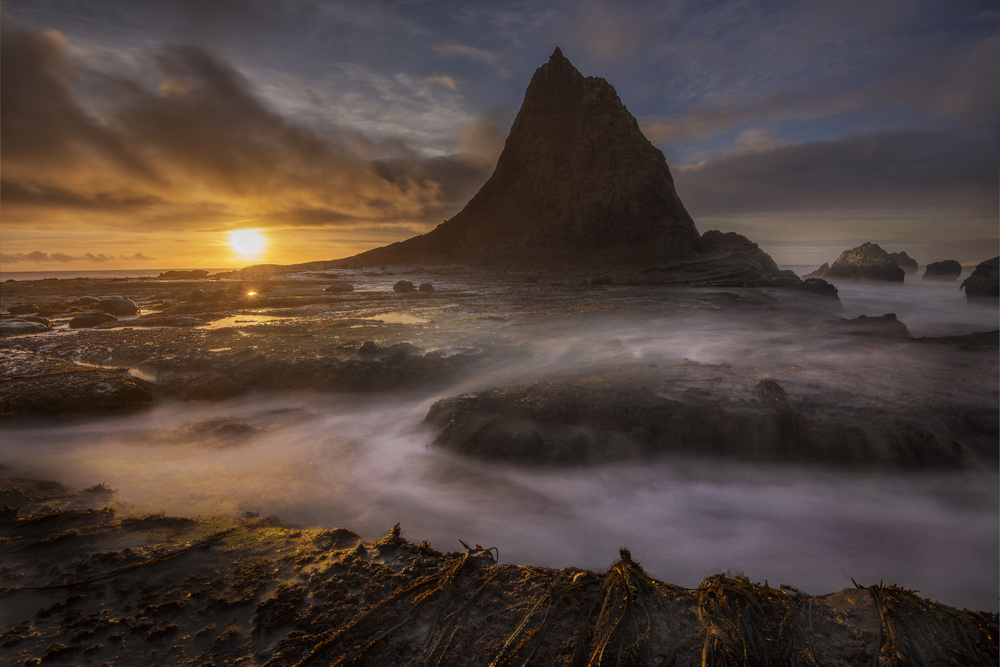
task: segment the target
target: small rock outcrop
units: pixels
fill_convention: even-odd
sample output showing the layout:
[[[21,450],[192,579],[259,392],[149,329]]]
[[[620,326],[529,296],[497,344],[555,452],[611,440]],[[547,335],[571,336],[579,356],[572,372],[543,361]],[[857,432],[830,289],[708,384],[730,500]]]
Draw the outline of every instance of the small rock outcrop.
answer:
[[[21,315],[35,313],[39,312],[39,306],[32,304],[19,304],[8,307],[8,312],[13,315]]]
[[[824,276],[809,276],[813,277],[822,277],[829,280],[843,279],[889,281],[902,282],[905,277],[905,272],[894,260],[890,258],[888,253],[876,244],[866,242],[860,246],[843,252]]]
[[[924,275],[922,277],[923,280],[932,280],[946,282],[954,282],[961,274],[962,270],[962,266],[957,260],[943,260],[945,261],[934,262],[927,265]]]
[[[961,284],[960,289],[964,290],[968,299],[995,299],[1000,297],[1000,255],[977,265],[971,275]]]
[[[907,273],[915,273],[918,271],[919,267],[918,263],[907,255],[908,254],[904,251],[899,252],[889,253],[889,257],[901,268]]]
[[[889,313],[876,317],[871,317],[864,315],[851,319],[841,318],[836,324],[836,329],[848,334],[853,335],[880,338],[894,338],[909,339],[911,335],[906,325],[897,319],[896,313]]]

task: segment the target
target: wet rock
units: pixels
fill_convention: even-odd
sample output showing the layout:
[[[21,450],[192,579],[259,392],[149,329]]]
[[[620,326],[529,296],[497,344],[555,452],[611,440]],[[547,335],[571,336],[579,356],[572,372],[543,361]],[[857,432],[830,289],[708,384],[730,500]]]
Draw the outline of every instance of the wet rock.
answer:
[[[961,274],[962,270],[962,266],[958,261],[952,260],[943,260],[945,261],[934,262],[927,265],[924,275],[922,277],[923,280],[932,280],[946,282],[954,282]]]
[[[740,380],[730,375],[722,386],[700,385],[697,390],[672,389],[701,374],[732,371],[693,364],[666,372],[655,369],[625,369],[597,375],[519,385],[443,399],[431,407],[424,421],[440,430],[433,444],[474,458],[530,464],[574,465],[646,457],[668,453],[727,457],[745,460],[818,461],[877,466],[963,466],[974,456],[957,442],[961,439],[995,445],[996,423],[985,423],[970,428],[968,421],[948,416],[949,405],[924,412],[892,414],[844,403],[833,410],[824,402],[802,396],[793,405],[786,390],[770,377],[758,383],[752,394],[744,395],[724,388]]]
[[[101,310],[116,316],[125,316],[137,314],[139,310],[138,306],[130,299],[120,296],[108,296],[101,299],[97,307]]]
[[[210,273],[206,270],[168,270],[170,271],[163,272],[157,277],[160,279],[177,280],[184,279],[205,279]]]
[[[80,314],[74,317],[69,321],[68,325],[70,329],[89,328],[94,327],[108,322],[117,321],[116,315],[101,311],[91,311]]]
[[[346,293],[353,292],[354,288],[352,284],[345,282],[335,282],[324,289],[324,292],[331,293]]]
[[[818,296],[827,297],[839,300],[839,291],[834,285],[821,278],[806,278],[799,288],[802,292]]]
[[[168,315],[146,315],[133,319],[120,322],[121,326],[140,327],[189,327],[198,326],[204,324],[202,321],[190,316]]]
[[[17,319],[8,319],[0,320],[0,334],[5,335],[19,335],[44,332],[50,330],[52,326],[47,326],[41,323],[30,321],[19,318]]]
[[[886,251],[876,244],[866,242],[860,246],[843,252],[825,275],[812,277],[821,277],[831,280],[842,279],[891,281],[902,282],[905,277],[905,273],[889,255]]]
[[[922,344],[943,345],[965,350],[991,350],[996,351],[1000,346],[1000,330],[984,332],[978,332],[970,334],[935,337],[923,337],[913,338],[911,342]]]
[[[397,293],[409,293],[415,291],[416,288],[412,282],[407,280],[400,280],[395,283],[393,287],[393,291]]]
[[[76,300],[77,304],[85,306],[92,306],[96,305],[100,303],[101,299],[95,297],[89,296],[81,296]]]
[[[898,320],[894,313],[888,313],[877,317],[870,317],[863,315],[853,319],[841,318],[836,324],[836,328],[850,335],[864,336],[882,338],[895,338],[906,339],[910,338],[910,333],[905,324]]]
[[[918,271],[919,267],[918,263],[907,255],[907,252],[899,252],[889,253],[889,258],[896,262],[899,267],[903,269],[907,273],[915,273]]]
[[[754,389],[754,393],[763,401],[771,406],[778,414],[787,414],[791,412],[786,392],[774,378],[765,378],[760,381]]]
[[[960,289],[964,290],[968,299],[995,299],[1000,296],[1000,256],[978,264],[972,274],[961,284]]]
[[[195,289],[187,297],[189,301],[198,302],[204,302],[209,300],[209,295],[204,291],[200,289]]]
[[[46,317],[35,315],[29,315],[21,318],[20,319],[30,322],[36,323],[44,325],[48,329],[50,329],[52,325],[51,321]]]
[[[109,411],[127,411],[148,406],[152,401],[151,384],[130,375],[126,369],[100,368],[79,365],[69,361],[39,354],[6,349],[0,361],[0,415],[59,414],[91,414]]]
[[[419,292],[428,293],[434,293],[435,289],[432,283],[426,282],[420,284],[418,288]]]
[[[361,344],[358,349],[359,354],[366,355],[370,355],[379,352],[381,348],[373,341],[368,340]]]
[[[20,315],[34,313],[38,312],[39,308],[36,304],[19,304],[8,307],[8,312],[13,315]]]

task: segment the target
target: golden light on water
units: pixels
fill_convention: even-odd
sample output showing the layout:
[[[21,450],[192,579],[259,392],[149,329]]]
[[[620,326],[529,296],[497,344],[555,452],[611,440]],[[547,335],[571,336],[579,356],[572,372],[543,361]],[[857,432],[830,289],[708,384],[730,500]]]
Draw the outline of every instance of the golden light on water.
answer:
[[[259,258],[263,253],[268,243],[266,236],[258,229],[241,229],[229,231],[229,244],[233,251],[240,259],[251,260]]]

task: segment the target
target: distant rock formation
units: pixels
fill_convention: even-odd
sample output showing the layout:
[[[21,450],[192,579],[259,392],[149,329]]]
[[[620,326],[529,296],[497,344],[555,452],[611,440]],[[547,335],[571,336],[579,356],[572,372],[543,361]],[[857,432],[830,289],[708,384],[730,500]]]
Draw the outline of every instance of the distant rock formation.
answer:
[[[905,251],[889,253],[889,257],[896,262],[898,266],[908,273],[914,273],[918,271],[919,267],[918,263],[907,255]]]
[[[158,279],[178,280],[187,279],[205,279],[210,273],[206,270],[199,270],[169,270],[161,273],[158,277]]]
[[[947,282],[953,282],[959,277],[962,271],[962,266],[957,260],[945,260],[928,264],[922,279],[927,280],[933,280]]]
[[[840,256],[823,276],[814,276],[810,273],[808,277],[822,277],[828,279],[878,280],[883,281],[904,281],[905,273],[889,255],[886,251],[876,244],[866,242],[860,246],[843,252]]]
[[[693,255],[700,236],[677,194],[665,157],[644,136],[612,86],[602,78],[583,76],[557,48],[547,63],[536,70],[492,176],[462,211],[427,234],[358,255],[343,262],[349,266],[408,263],[511,264],[619,262],[623,263],[652,263],[666,259]]]
[[[964,290],[968,299],[975,299],[996,298],[1000,297],[1000,255],[977,265],[972,274],[961,284],[960,289]]]
[[[825,278],[828,274],[830,270],[830,265],[827,263],[823,263],[820,267],[812,272],[805,274],[802,278],[810,279]]]

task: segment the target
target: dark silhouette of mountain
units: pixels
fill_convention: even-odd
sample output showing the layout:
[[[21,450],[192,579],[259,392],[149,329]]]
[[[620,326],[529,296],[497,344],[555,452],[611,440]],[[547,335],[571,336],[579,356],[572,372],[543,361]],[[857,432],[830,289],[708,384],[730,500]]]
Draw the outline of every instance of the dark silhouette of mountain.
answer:
[[[583,76],[557,48],[547,63],[536,70],[492,176],[462,211],[427,234],[357,255],[348,261],[357,265],[423,262],[471,264],[495,263],[586,262],[648,263],[695,255],[699,234],[675,191],[673,179],[662,152],[645,139],[636,121],[606,79]]]

